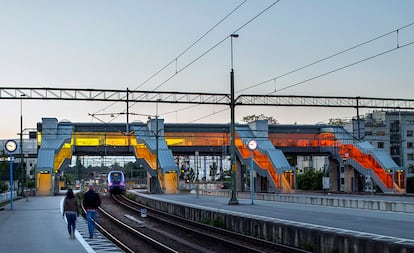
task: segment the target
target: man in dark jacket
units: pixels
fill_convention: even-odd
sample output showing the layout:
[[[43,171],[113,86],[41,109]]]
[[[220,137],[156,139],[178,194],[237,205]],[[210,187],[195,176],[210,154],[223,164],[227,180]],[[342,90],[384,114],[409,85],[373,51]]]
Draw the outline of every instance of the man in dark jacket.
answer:
[[[101,200],[99,194],[94,191],[94,188],[92,184],[89,184],[88,187],[89,190],[84,194],[83,205],[87,212],[87,216],[89,235],[92,240],[95,227],[95,222],[97,222],[97,210],[101,203]]]

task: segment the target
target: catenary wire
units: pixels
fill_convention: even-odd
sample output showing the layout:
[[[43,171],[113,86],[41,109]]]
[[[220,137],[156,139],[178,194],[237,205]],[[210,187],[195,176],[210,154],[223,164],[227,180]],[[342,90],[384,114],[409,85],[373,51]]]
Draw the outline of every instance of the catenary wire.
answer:
[[[358,44],[342,51],[335,53],[331,55],[315,61],[293,70],[280,75],[267,80],[236,91],[237,93],[260,86],[267,83],[283,77],[294,73],[304,69],[322,62],[342,54],[362,46],[382,38],[399,31],[409,27],[410,26],[414,25],[414,21],[413,23],[408,24],[399,28],[374,38]]]
[[[190,121],[187,122],[189,123],[193,123],[205,118],[207,118],[216,114],[229,110],[229,108],[225,108],[221,110],[220,110],[204,116],[198,118]]]
[[[347,68],[358,64],[375,58],[386,54],[405,47],[414,44],[414,41],[401,45],[399,45],[399,46],[382,52],[377,54],[360,60],[344,66],[324,73],[307,79],[287,86],[267,94],[268,95],[288,89],[302,84],[316,79],[333,73]]]
[[[405,47],[409,46],[414,44],[414,41],[402,45],[398,45],[394,48],[387,50],[377,54],[360,60],[344,66],[324,73],[313,77],[293,84],[274,91],[270,93],[266,94],[268,95],[272,95],[274,93],[294,87],[316,79],[336,72],[347,68],[358,64],[375,58]],[[190,121],[190,123],[202,119],[209,117],[215,114],[216,113],[212,113],[194,120]],[[222,112],[225,110],[222,110],[218,112]]]
[[[232,36],[230,35],[238,32],[249,24],[253,21],[271,8],[275,5],[281,1],[277,0],[264,9],[256,15],[250,19],[223,39],[218,42],[210,48],[208,49],[199,56],[178,70],[170,76],[164,81],[154,88],[152,91],[154,91],[158,89],[177,75],[202,58],[204,56],[210,52],[229,38]],[[135,101],[130,107],[134,106],[136,103]],[[116,118],[112,119],[115,120],[115,119]]]
[[[205,37],[218,26],[222,23],[243,5],[248,1],[246,0],[242,2],[231,11],[218,22],[214,25],[206,32],[195,41],[183,51],[175,57],[169,62],[145,80],[139,85],[133,90],[137,90],[163,71],[176,61],[182,56],[198,43],[200,41]],[[98,111],[95,113],[99,112],[104,111],[113,105],[116,102],[114,102],[109,105]]]
[[[246,22],[230,34],[223,39],[218,42],[199,56],[190,62],[180,69],[178,70],[164,81],[154,88],[153,91],[157,90],[158,89],[174,77],[180,73],[199,60],[218,46],[232,36],[230,35],[238,32],[249,24],[268,10],[278,3],[281,0],[277,0],[253,17]]]
[[[389,32],[363,42],[349,48],[336,53],[306,65],[273,78],[265,81],[258,84],[247,87],[238,91],[239,92],[256,87],[274,80],[283,77],[301,70],[316,64],[332,58],[352,50],[377,40],[404,29],[414,25],[414,21],[413,23],[408,24]],[[323,74],[294,84],[284,88],[280,89],[268,94],[269,95],[301,84],[335,72],[360,63],[390,52],[405,46],[410,45],[408,44],[401,46],[398,43],[396,48],[379,54],[375,56],[370,57],[337,69],[328,72]],[[236,33],[247,24],[247,23],[232,33]],[[276,2],[267,8],[271,7],[278,2]],[[192,107],[190,107],[183,109],[184,111]],[[211,116],[214,114],[210,114],[205,117]],[[174,112],[180,111],[179,109]],[[203,117],[199,119],[206,118]],[[228,37],[224,38],[227,39]],[[191,106],[194,107],[196,106]]]
[[[173,63],[177,61],[179,57],[180,57],[190,50],[193,47],[200,41],[205,37],[213,30],[223,22],[237,10],[248,1],[246,0],[241,3],[224,17],[217,23],[214,25],[206,32],[195,41],[182,52],[172,60],[166,65],[159,70],[148,78],[137,87],[134,89],[136,90],[143,86],[145,84]]]

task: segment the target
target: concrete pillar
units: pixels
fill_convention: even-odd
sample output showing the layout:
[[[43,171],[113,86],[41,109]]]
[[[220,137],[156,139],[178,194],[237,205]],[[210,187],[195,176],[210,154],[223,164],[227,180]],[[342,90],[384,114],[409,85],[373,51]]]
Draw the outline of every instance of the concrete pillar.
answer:
[[[339,164],[335,159],[331,159],[330,157],[329,162],[329,169],[328,167],[329,173],[329,182],[330,180],[329,187],[329,191],[335,191],[333,192],[339,191]]]

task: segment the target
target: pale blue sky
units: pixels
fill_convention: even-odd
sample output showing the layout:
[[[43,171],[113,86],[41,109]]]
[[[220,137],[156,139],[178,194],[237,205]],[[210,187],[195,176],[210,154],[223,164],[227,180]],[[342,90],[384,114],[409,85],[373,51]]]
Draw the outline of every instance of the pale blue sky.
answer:
[[[60,0],[0,0],[0,87],[45,87],[111,89],[136,89],[149,77],[176,57],[244,0],[153,0],[149,1],[83,0],[64,1]],[[414,1],[408,0],[282,0],[239,31],[240,38],[234,39],[234,62],[236,90],[240,90],[280,75],[414,22]],[[294,95],[360,96],[404,98],[412,98],[413,90],[414,44],[368,61],[275,94]],[[158,90],[192,92],[229,92],[230,50],[230,41],[226,40],[209,53],[164,84]],[[169,77],[233,32],[274,2],[269,0],[249,0],[226,20],[167,69],[139,89],[152,90]],[[32,128],[44,117],[55,117],[59,120],[67,119],[73,122],[97,122],[87,114],[97,112],[106,107],[105,103],[30,101],[23,101],[24,128]],[[282,88],[396,47],[397,37],[395,33],[384,38],[327,61],[276,80],[276,89]],[[356,113],[352,110],[302,108],[250,107],[237,107],[236,112],[236,121],[240,121],[243,116],[262,113],[275,118],[281,123],[313,124],[319,122],[326,122],[331,118],[350,118]],[[179,110],[189,105],[160,105],[158,110],[167,123],[183,122],[229,123],[229,111],[224,106],[200,106],[186,110]],[[0,138],[16,138],[19,130],[20,108],[19,101],[0,100],[3,117],[0,127]],[[414,25],[398,32],[400,45],[414,41]],[[275,82],[270,82],[241,93],[267,94],[275,90]],[[130,109],[133,113],[155,114],[155,105],[139,104]],[[125,105],[120,102],[102,113],[123,112]],[[135,115],[131,120],[146,120]],[[122,123],[125,118],[121,117],[115,120]],[[109,121],[109,117],[101,116],[102,120]],[[217,112],[215,116],[201,117]]]

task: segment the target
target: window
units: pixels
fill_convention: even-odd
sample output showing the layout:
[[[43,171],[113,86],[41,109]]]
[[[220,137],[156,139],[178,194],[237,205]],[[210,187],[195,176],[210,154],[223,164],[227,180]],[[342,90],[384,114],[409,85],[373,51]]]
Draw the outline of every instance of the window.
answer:
[[[384,142],[378,142],[377,145],[378,148],[383,149],[384,147]]]
[[[412,137],[413,135],[413,130],[407,130],[407,137]]]
[[[303,161],[312,161],[313,159],[313,157],[311,156],[304,156],[303,159]]]
[[[391,155],[399,155],[400,153],[400,148],[397,146],[393,146],[395,147],[391,147],[390,150]]]
[[[409,148],[409,149],[414,147],[413,142],[407,142],[407,148]]]
[[[408,155],[407,153],[407,159],[410,160],[414,160],[414,154],[413,153],[409,153]]]
[[[383,131],[380,131],[376,132],[376,135],[379,136],[384,136],[385,134],[385,132]]]

